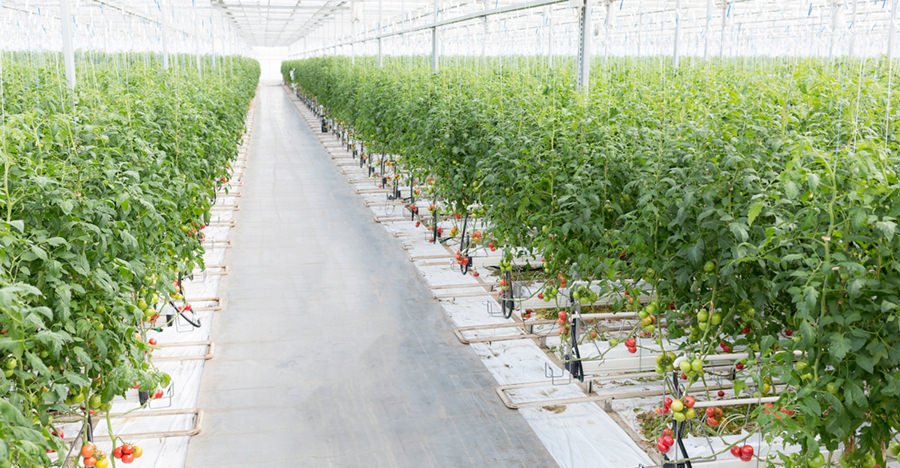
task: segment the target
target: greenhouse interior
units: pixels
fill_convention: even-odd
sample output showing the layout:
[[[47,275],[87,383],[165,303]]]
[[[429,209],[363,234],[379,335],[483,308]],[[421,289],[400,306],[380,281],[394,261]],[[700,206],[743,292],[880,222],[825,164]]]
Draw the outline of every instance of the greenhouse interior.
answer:
[[[228,467],[900,468],[900,0],[0,0],[0,468]]]

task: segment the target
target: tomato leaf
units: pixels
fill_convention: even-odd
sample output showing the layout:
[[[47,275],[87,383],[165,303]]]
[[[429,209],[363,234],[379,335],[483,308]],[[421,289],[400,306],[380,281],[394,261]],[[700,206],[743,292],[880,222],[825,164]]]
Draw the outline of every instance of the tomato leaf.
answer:
[[[750,206],[747,216],[747,225],[750,227],[761,212],[764,206],[762,202],[757,202]]]

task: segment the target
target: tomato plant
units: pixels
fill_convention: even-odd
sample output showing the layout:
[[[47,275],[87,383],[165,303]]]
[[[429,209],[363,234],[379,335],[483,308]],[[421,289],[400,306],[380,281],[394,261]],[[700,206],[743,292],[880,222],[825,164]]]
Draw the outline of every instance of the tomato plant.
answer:
[[[72,92],[65,88],[53,55],[3,53],[0,130],[0,346],[6,370],[0,382],[0,465],[26,466],[50,464],[45,450],[65,451],[60,438],[52,436],[52,415],[109,408],[111,399],[138,383],[146,389],[168,385],[169,377],[158,371],[145,355],[147,343],[135,339],[147,310],[170,292],[176,275],[202,266],[200,241],[184,232],[185,225],[207,223],[218,179],[226,174],[226,162],[236,157],[247,107],[256,86],[259,66],[253,61],[231,57],[231,73],[216,73],[208,60],[201,75],[192,68],[165,71],[157,64],[126,55],[80,58],[78,85]]]

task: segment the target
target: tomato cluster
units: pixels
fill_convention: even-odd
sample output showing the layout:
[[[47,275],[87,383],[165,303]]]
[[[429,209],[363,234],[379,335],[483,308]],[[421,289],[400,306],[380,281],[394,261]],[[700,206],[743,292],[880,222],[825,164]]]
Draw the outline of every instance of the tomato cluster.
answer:
[[[88,442],[83,445],[80,452],[82,458],[82,462],[85,467],[108,468],[111,463],[105,452],[99,450],[95,444]],[[123,463],[128,464],[132,463],[135,459],[140,458],[143,454],[143,448],[139,446],[126,443],[114,448],[113,454],[116,459],[120,459]]]
[[[730,448],[731,454],[739,458],[743,461],[751,461],[753,457],[754,451],[753,447],[750,445],[745,445],[741,446],[735,445]]]

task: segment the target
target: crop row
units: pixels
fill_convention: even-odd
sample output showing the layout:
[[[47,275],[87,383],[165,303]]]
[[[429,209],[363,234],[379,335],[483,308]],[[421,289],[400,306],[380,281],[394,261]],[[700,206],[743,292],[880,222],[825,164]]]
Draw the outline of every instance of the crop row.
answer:
[[[202,76],[192,68],[166,71],[135,56],[82,57],[77,61],[78,87],[68,91],[58,65],[60,58],[52,54],[7,54],[3,57],[0,93],[0,317],[0,359],[5,373],[0,378],[0,466],[30,466],[51,464],[46,452],[65,450],[53,423],[53,416],[107,409],[112,398],[136,386],[148,392],[167,384],[168,377],[156,369],[146,356],[151,349],[139,332],[141,324],[160,299],[174,292],[173,280],[201,265],[202,250],[197,229],[208,221],[208,212],[229,161],[236,157],[247,106],[254,93],[259,70],[254,61],[229,57],[226,67],[205,62]]]
[[[822,446],[830,450],[844,447],[849,464],[873,457],[882,463],[885,448],[900,426],[900,237],[896,231],[900,205],[900,158],[897,125],[900,96],[888,86],[891,69],[883,60],[686,62],[677,72],[655,60],[616,59],[594,66],[590,95],[577,93],[569,76],[519,60],[459,61],[461,65],[433,74],[425,62],[378,68],[371,62],[337,57],[285,62],[283,74],[364,140],[369,151],[393,153],[417,181],[433,178],[438,197],[461,213],[471,205],[483,206],[490,229],[484,235],[504,248],[508,257],[526,252],[543,259],[550,291],[565,281],[643,279],[656,291],[650,324],[664,324],[662,331],[648,325],[662,347],[662,335],[676,340],[679,354],[699,359],[723,347],[746,349],[752,356],[744,362],[761,389],[774,379],[786,385],[777,404],[791,410],[791,417],[773,417],[761,407],[753,413],[761,429],[801,447],[811,460]],[[804,466],[810,461],[794,458],[791,466]]]

